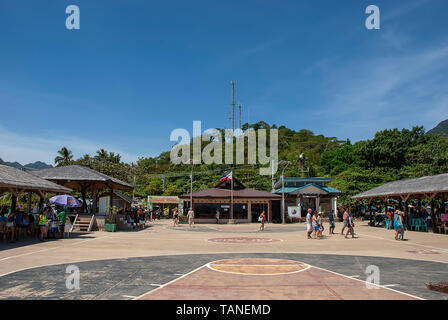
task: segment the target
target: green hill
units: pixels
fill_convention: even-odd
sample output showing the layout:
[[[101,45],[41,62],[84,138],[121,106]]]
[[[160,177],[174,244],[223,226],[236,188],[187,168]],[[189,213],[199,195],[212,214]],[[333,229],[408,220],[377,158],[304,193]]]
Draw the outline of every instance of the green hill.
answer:
[[[447,136],[448,136],[448,119],[445,120],[441,122],[435,127],[427,132],[427,134],[439,134],[441,133]]]
[[[288,160],[292,164],[285,170],[285,176],[294,177],[333,177],[331,186],[342,191],[340,203],[351,203],[350,196],[390,181],[410,177],[416,177],[448,172],[448,139],[442,136],[425,134],[423,127],[415,127],[411,129],[395,129],[378,131],[372,139],[357,142],[353,144],[349,141],[339,140],[334,137],[326,137],[305,129],[295,131],[280,125],[278,128],[279,160]],[[119,154],[101,149],[94,156],[86,155],[74,161],[70,160],[69,163],[80,164],[130,183],[136,183],[135,195],[141,197],[149,195],[179,195],[189,192],[191,165],[174,165],[170,160],[170,151],[163,152],[156,157],[145,157],[132,164],[123,163]],[[233,165],[234,176],[248,187],[270,192],[272,184],[271,175],[260,175],[259,171],[260,165],[247,165],[247,144],[246,142],[245,164]],[[220,176],[232,169],[230,165],[222,164],[194,165],[194,176],[193,191],[215,186]],[[277,125],[270,125],[265,122],[259,122],[255,124],[244,124],[243,129],[277,128]],[[299,164],[299,157],[302,152],[305,157],[304,171]],[[281,170],[278,170],[273,179],[280,179]],[[203,142],[201,148],[205,148],[208,142]]]

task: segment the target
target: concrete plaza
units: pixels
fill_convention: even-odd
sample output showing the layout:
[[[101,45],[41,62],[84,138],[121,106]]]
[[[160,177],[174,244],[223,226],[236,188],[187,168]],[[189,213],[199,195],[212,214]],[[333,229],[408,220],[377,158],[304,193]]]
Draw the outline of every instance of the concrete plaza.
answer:
[[[395,241],[393,231],[367,226],[367,222],[357,222],[355,230],[357,238],[353,239],[339,235],[342,225],[337,222],[335,235],[328,235],[328,224],[325,225],[324,237],[319,240],[306,240],[305,224],[267,224],[264,232],[258,232],[259,224],[218,225],[214,224],[197,224],[194,229],[185,224],[173,228],[171,219],[152,222],[145,230],[124,232],[95,232],[83,234],[74,234],[68,239],[39,242],[33,239],[24,240],[12,244],[0,243],[0,299],[268,299],[388,299],[446,299],[446,294],[430,291],[426,288],[425,282],[448,281],[448,239],[447,235],[408,231],[405,235],[406,241]],[[65,284],[67,275],[66,266],[74,263],[80,269],[80,290],[68,290]],[[376,289],[367,289],[367,267],[373,265],[379,268],[380,281]]]

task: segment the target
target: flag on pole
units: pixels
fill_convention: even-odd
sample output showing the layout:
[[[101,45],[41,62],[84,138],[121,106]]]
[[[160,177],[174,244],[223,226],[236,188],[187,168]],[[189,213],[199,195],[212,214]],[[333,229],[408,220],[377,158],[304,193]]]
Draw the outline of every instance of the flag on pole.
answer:
[[[225,174],[218,179],[221,181],[232,180],[232,172],[228,172],[230,173]]]

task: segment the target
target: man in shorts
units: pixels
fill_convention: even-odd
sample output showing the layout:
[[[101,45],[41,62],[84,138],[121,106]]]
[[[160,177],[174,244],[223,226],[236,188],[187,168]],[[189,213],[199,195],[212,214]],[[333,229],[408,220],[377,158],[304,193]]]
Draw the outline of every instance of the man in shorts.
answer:
[[[344,233],[345,228],[348,227],[349,227],[349,215],[348,208],[346,208],[343,215],[343,227],[341,231],[341,235],[345,234]]]
[[[65,209],[63,210],[61,210],[57,215],[57,216],[59,220],[59,237],[61,240],[64,236],[65,230],[66,217],[66,213]]]
[[[192,208],[190,208],[187,215],[188,220],[189,224],[190,227],[194,227],[194,212]]]
[[[311,234],[313,232],[312,225],[312,218],[311,214],[312,212],[312,208],[308,209],[308,212],[306,216],[307,232],[307,239],[312,239]]]

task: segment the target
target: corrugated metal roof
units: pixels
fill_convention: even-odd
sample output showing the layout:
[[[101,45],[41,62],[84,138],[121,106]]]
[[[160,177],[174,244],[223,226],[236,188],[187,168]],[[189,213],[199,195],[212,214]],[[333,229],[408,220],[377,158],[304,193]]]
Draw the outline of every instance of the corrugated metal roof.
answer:
[[[326,186],[322,186],[312,183],[310,183],[306,185],[301,187],[285,187],[285,193],[290,194],[292,194],[304,189],[309,188],[307,187],[313,186],[330,194],[338,194],[342,193],[342,192],[334,188],[333,188]],[[282,188],[280,188],[275,190],[272,192],[276,194],[281,194],[282,192]]]

